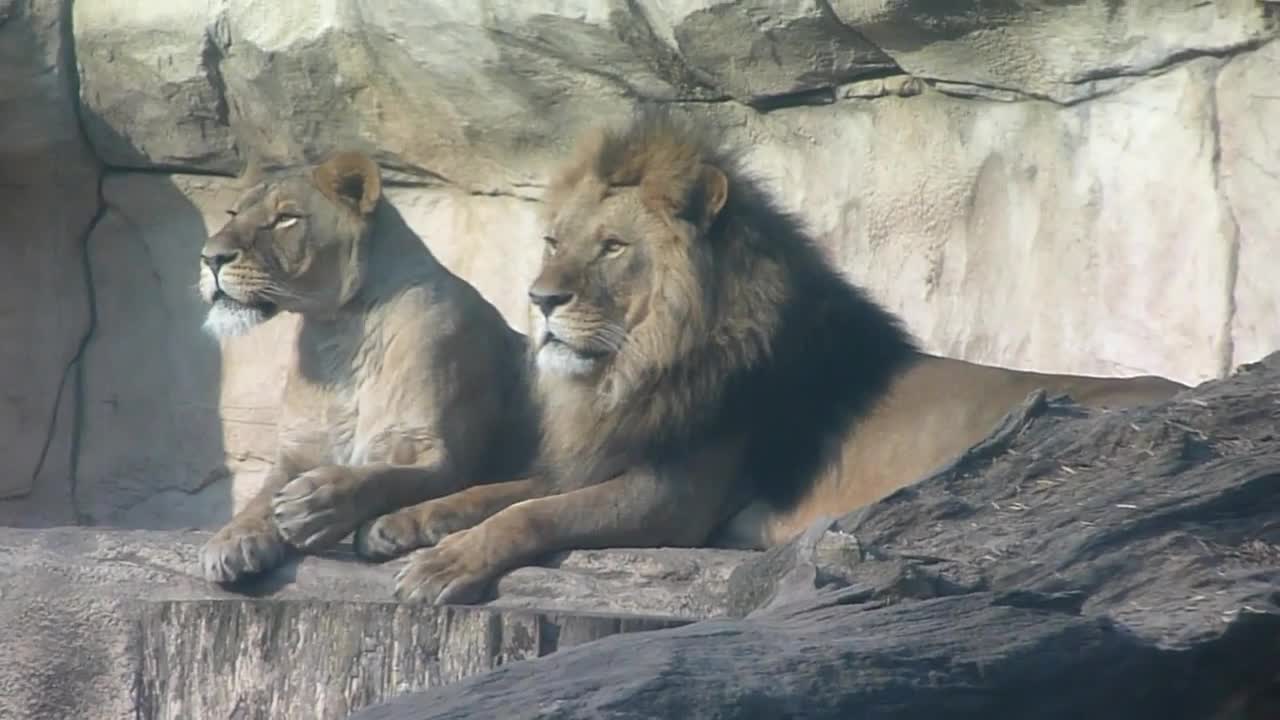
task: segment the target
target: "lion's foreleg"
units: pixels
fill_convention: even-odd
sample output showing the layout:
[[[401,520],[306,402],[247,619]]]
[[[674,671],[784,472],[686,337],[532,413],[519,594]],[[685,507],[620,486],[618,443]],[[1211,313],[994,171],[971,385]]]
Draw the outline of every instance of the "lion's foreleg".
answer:
[[[473,527],[515,503],[548,495],[552,490],[550,483],[540,476],[518,480],[486,484],[470,487],[448,495],[409,506],[374,519],[364,524],[357,530],[354,543],[357,553],[368,559],[381,560],[398,556],[418,548],[432,546],[451,533]]]
[[[721,517],[729,478],[717,475],[697,477],[679,469],[657,470],[647,467],[632,469],[607,482],[566,493],[523,501],[512,505],[472,528],[449,535],[432,548],[416,551],[397,579],[397,596],[403,600],[419,600],[437,603],[474,601],[499,574],[552,552],[578,548],[688,546],[702,543]]]

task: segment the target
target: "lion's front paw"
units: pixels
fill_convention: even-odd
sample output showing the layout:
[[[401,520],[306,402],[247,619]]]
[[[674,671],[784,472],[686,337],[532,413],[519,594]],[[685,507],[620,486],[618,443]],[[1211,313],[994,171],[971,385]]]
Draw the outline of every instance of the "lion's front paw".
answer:
[[[358,528],[354,537],[354,545],[356,553],[367,560],[380,561],[396,557],[418,548],[432,545],[440,538],[427,538],[423,536],[414,517],[405,511],[400,511],[385,515],[365,523]]]
[[[200,550],[200,564],[203,575],[208,581],[224,584],[234,583],[253,575],[273,569],[283,562],[286,552],[285,543],[268,523],[238,524],[233,521],[214,535]]]
[[[449,534],[463,529],[467,526],[459,515],[449,509],[447,500],[432,500],[388,514],[365,523],[356,532],[354,541],[356,552],[364,558],[378,561],[400,556],[415,549],[434,546]]]
[[[361,518],[357,517],[350,496],[350,480],[340,467],[325,466],[302,473],[281,488],[272,499],[272,512],[275,524],[283,538],[296,547],[306,550],[315,550],[337,543],[351,531]]]
[[[477,531],[465,530],[445,537],[436,547],[418,550],[409,556],[409,563],[397,573],[395,595],[398,600],[408,602],[425,602],[438,605],[447,603],[462,604],[474,603],[481,599],[495,573],[485,561]]]

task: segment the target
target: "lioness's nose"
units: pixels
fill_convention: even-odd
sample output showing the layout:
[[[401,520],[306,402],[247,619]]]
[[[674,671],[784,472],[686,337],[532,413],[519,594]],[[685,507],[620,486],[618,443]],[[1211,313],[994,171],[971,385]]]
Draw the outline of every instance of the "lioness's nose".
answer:
[[[529,290],[529,296],[532,303],[541,309],[543,315],[549,315],[555,308],[566,304],[574,298],[573,293],[545,292],[535,288]]]
[[[215,275],[222,266],[232,262],[238,258],[240,253],[236,250],[218,251],[202,250],[201,259]]]

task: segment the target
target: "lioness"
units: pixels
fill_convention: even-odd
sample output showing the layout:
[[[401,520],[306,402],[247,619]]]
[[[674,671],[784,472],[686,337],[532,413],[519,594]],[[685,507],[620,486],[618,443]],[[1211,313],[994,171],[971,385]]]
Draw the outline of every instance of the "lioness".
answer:
[[[800,225],[693,125],[649,109],[624,129],[598,133],[581,145],[547,190],[545,248],[540,273],[532,284],[534,384],[542,412],[544,478],[473,489],[430,503],[478,523],[416,553],[399,578],[399,596],[437,602],[472,601],[495,575],[553,550],[610,546],[690,546],[710,543],[760,549],[787,540],[822,515],[838,516],[914,481],[966,450],[1035,388],[1068,393],[1081,403],[1121,407],[1166,399],[1184,386],[1156,377],[1109,379],[1019,372],[922,354],[896,319],[835,271]]]
[[[277,459],[260,492],[201,548],[201,566],[206,579],[229,583],[280,564],[289,547],[311,551],[336,542],[358,527],[356,549],[367,557],[384,558],[436,540],[399,515],[379,515],[486,480],[507,479],[521,472],[537,449],[535,419],[524,370],[525,341],[476,290],[441,266],[382,196],[379,167],[363,154],[344,151],[317,166],[256,185],[239,197],[226,224],[206,242],[201,253],[200,293],[209,306],[205,327],[215,336],[237,335],[283,311],[302,316],[280,408]]]

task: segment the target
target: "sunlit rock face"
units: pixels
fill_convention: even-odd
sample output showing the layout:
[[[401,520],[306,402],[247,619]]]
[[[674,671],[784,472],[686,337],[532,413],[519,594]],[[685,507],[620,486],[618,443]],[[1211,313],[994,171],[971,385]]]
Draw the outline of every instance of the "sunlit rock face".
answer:
[[[214,342],[200,328],[204,310],[195,294],[198,249],[208,231],[222,222],[245,169],[315,161],[338,147],[364,149],[383,164],[390,199],[445,264],[480,288],[517,328],[524,325],[525,290],[539,258],[538,200],[549,168],[582,128],[625,116],[637,98],[672,103],[713,121],[787,207],[803,218],[840,267],[902,317],[930,351],[982,362],[1043,370],[1106,374],[1157,373],[1190,383],[1219,376],[1280,346],[1280,212],[1280,101],[1275,5],[1254,0],[1042,3],[1003,2],[998,9],[925,0],[800,2],[444,2],[393,0],[135,2],[121,0],[0,0],[0,222],[8,259],[0,269],[0,444],[11,467],[0,480],[0,525],[80,523],[149,528],[216,527],[254,491],[273,454],[274,408],[295,320],[284,315],[240,338]]]

